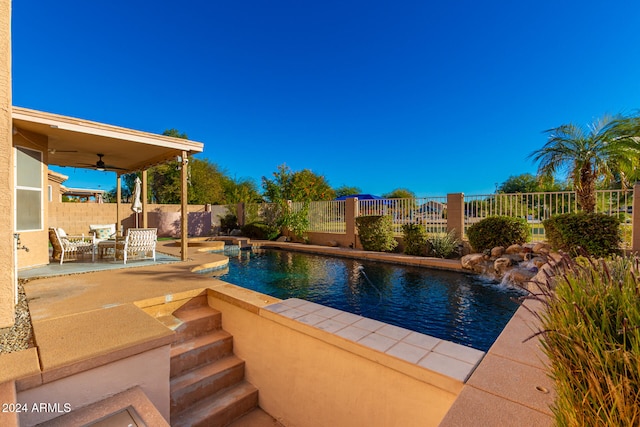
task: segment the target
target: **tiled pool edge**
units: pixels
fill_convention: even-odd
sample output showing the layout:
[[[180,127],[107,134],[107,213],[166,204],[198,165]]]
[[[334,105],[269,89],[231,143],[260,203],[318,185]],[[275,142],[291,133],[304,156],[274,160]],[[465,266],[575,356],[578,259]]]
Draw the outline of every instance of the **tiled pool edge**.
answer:
[[[381,364],[456,395],[461,391],[464,384],[486,354],[481,351],[367,318],[296,298],[285,300],[281,300],[220,281],[215,285],[209,288],[210,296],[219,299],[304,334]]]
[[[296,298],[291,298],[262,308],[343,338],[347,340],[449,377],[464,383],[470,376],[484,356],[484,352],[471,348],[368,318]]]

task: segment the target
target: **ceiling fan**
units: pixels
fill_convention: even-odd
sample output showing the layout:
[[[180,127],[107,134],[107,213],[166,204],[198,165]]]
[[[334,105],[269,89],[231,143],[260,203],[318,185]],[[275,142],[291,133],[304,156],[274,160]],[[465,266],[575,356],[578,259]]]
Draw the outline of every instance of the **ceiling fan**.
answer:
[[[98,160],[95,164],[83,164],[83,166],[88,166],[100,171],[117,170],[124,170],[126,169],[115,166],[106,164],[103,160],[104,154],[98,153],[97,152]]]

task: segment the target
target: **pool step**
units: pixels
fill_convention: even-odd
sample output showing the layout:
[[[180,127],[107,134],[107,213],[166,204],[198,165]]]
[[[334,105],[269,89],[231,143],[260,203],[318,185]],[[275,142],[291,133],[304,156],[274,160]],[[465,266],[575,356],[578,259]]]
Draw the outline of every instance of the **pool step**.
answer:
[[[257,407],[258,390],[253,386],[244,380],[245,370],[245,362],[233,354],[233,337],[221,328],[221,313],[208,306],[206,298],[197,297],[170,315],[160,320],[176,331],[176,339],[171,349],[171,426],[183,426],[225,426]]]

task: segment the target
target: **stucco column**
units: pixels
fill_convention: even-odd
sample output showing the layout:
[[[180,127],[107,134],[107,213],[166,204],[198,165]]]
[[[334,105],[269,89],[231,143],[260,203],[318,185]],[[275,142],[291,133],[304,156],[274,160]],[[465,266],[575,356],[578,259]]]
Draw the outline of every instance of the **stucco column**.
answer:
[[[12,104],[11,81],[11,0],[0,0],[0,175],[2,179],[0,179],[0,328],[10,327],[14,324],[15,316],[16,285],[15,256],[16,242],[13,235],[14,229],[14,220],[13,216],[14,208],[14,179],[11,108]]]
[[[237,203],[237,222],[239,227],[240,227],[244,226],[246,221],[245,214],[245,203],[243,202],[239,202],[241,203]]]
[[[640,183],[635,183],[633,188],[634,192],[633,191],[632,225],[632,251],[636,252],[640,252]]]
[[[454,230],[458,238],[461,239],[464,237],[464,194],[462,193],[447,194],[447,231],[450,232]]]
[[[357,248],[357,243],[356,235],[357,233],[355,219],[359,214],[358,209],[358,198],[347,198],[345,201],[345,214],[346,232],[347,240],[350,244],[352,248]]]

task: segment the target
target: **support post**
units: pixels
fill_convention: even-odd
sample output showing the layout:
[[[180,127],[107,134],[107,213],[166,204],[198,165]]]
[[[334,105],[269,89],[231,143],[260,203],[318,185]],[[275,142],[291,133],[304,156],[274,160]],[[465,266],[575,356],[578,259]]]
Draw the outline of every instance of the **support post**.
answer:
[[[188,163],[187,152],[183,150],[181,157],[181,260],[185,262],[188,258]]]
[[[147,171],[146,169],[142,171],[141,195],[142,211],[142,228],[148,228],[148,214],[147,210],[148,206],[148,190]]]
[[[454,231],[458,239],[462,240],[464,237],[464,193],[453,193],[451,194],[447,194],[447,231],[449,232]]]
[[[121,209],[120,210],[121,204],[122,193],[121,186],[121,175],[117,173],[116,184],[116,234],[122,236],[124,235],[121,223],[120,215]]]

